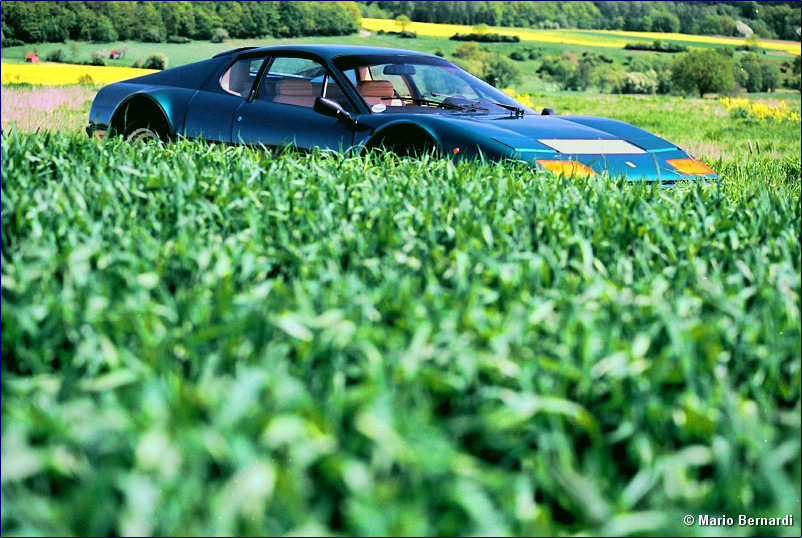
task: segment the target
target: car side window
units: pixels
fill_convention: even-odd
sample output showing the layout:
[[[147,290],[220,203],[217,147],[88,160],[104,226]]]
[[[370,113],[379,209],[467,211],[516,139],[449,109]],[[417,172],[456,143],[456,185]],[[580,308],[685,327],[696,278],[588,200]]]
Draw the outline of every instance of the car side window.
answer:
[[[228,93],[243,97],[248,97],[260,67],[265,60],[262,56],[257,58],[247,58],[236,61],[220,78],[220,87]]]
[[[325,66],[311,59],[291,57],[275,57],[267,70],[259,85],[256,99],[277,103],[312,108],[317,97],[326,97],[338,103],[348,112],[354,112],[353,107],[341,87],[331,76]]]

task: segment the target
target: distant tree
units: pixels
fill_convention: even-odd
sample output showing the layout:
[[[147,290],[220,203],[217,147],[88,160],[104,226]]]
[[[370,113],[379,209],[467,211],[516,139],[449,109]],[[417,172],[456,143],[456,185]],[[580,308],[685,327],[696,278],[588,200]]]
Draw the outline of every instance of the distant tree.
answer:
[[[488,25],[483,23],[479,23],[481,24],[474,25],[472,28],[474,32],[478,34],[482,34],[486,33],[489,29]]]
[[[762,78],[762,83],[761,90],[765,92],[770,92],[776,90],[780,83],[781,77],[780,70],[776,65],[769,63],[763,63],[760,67]]]
[[[705,93],[730,91],[735,83],[733,74],[734,64],[731,59],[713,49],[697,49],[678,55],[674,60],[671,67],[672,76],[671,80],[676,87],[687,92],[697,91],[702,98]]]
[[[680,27],[680,20],[674,15],[665,11],[655,11],[651,17],[652,21],[651,28],[652,31],[657,32],[674,33],[679,31]]]
[[[543,57],[543,61],[537,72],[541,75],[559,84],[562,89],[576,89],[578,62],[570,60],[572,56],[575,61],[575,55],[572,54],[567,57],[564,53],[563,57],[551,56],[547,56]]]
[[[613,92],[620,91],[620,87],[623,85],[626,75],[623,70],[615,68],[609,65],[603,65],[595,70],[594,75],[594,84],[603,92],[608,91]]]
[[[520,81],[520,73],[516,65],[507,58],[493,54],[486,61],[483,66],[482,78],[491,85],[498,88],[508,88]]]
[[[397,17],[396,16],[395,23],[396,25],[401,27],[401,31],[404,32],[410,24],[411,22],[409,17],[405,15],[401,15]]]
[[[746,79],[743,85],[747,92],[760,92],[763,86],[763,80],[761,68],[757,56],[753,53],[745,53],[741,59],[740,66],[746,74]]]
[[[162,34],[159,28],[155,26],[151,26],[153,27],[146,28],[143,32],[138,38],[143,42],[158,43],[162,42],[163,38]]]
[[[97,43],[107,43],[117,39],[118,35],[111,21],[108,17],[103,16],[96,20],[90,32],[90,38]]]
[[[731,36],[736,35],[737,31],[736,22],[732,17],[720,15],[710,15],[705,18],[703,25],[700,28],[703,34],[714,35]]]

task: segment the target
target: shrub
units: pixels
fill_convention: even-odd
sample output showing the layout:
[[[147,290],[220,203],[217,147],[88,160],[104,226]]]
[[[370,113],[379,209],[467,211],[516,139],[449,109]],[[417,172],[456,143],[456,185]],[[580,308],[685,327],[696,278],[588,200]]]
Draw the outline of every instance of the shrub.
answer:
[[[79,84],[94,84],[94,81],[90,74],[83,74],[79,76],[77,80]]]
[[[227,30],[223,28],[216,28],[211,38],[211,43],[221,43],[229,39],[229,34]]]
[[[159,53],[155,53],[148,56],[142,65],[142,68],[148,69],[152,69],[163,70],[167,68],[168,62],[168,58],[163,54]]]
[[[99,66],[105,66],[105,54],[99,51],[95,51],[91,53],[90,60],[90,65]]]
[[[487,55],[491,57],[484,62],[482,73],[482,78],[487,82],[497,88],[506,88],[512,86],[520,80],[520,73],[516,65],[507,58],[497,55]]]
[[[143,63],[143,62],[142,58],[137,58],[132,65],[132,67],[137,68],[141,68]]]
[[[140,38],[140,40],[144,42],[159,43],[163,40],[161,31],[155,27],[150,27],[144,31]]]
[[[21,46],[25,44],[24,41],[20,40],[21,39],[3,37],[2,40],[2,47],[6,47]]]
[[[451,40],[460,41],[472,41],[489,43],[500,42],[516,43],[521,41],[518,36],[502,35],[496,33],[492,33],[476,34],[478,33],[463,34],[457,33],[450,37]]]
[[[63,49],[59,48],[49,53],[46,57],[46,61],[53,62],[63,63],[67,61],[66,54]]]
[[[190,43],[191,41],[188,37],[175,35],[172,35],[167,38],[168,43],[185,44]]]
[[[444,57],[446,53],[445,52],[442,48],[437,48],[434,54],[437,56],[442,57]]]
[[[637,50],[661,52],[672,53],[684,52],[688,51],[688,47],[672,43],[664,43],[661,39],[657,39],[650,43],[628,43],[623,47],[627,50]]]
[[[513,51],[509,56],[512,60],[519,61],[524,61],[528,59],[528,55],[527,57],[523,52],[519,51]]]
[[[454,58],[466,59],[477,58],[482,54],[478,47],[475,43],[465,43],[456,47],[456,48],[453,54]]]
[[[622,85],[620,89],[621,93],[630,94],[653,94],[657,91],[658,81],[657,73],[653,69],[646,72],[633,72],[627,73]]]
[[[407,30],[400,32],[397,36],[401,38],[413,39],[417,38],[417,34],[414,32],[408,31]]]

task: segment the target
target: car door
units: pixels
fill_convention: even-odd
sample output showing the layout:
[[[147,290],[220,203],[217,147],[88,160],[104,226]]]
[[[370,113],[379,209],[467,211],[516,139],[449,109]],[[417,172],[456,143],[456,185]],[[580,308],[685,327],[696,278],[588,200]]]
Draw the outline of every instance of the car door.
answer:
[[[248,54],[240,57],[224,71],[222,75],[211,80],[194,96],[187,109],[184,128],[184,136],[228,143],[232,141],[232,123],[237,111],[250,95],[260,69],[266,58],[265,54],[258,55]]]
[[[275,55],[269,62],[252,98],[243,102],[236,112],[232,129],[232,142],[264,145],[268,147],[293,146],[307,150],[317,147],[324,149],[339,150],[351,147],[354,135],[352,125],[347,122],[326,116],[313,111],[315,98],[322,96],[336,101],[347,111],[353,113],[354,107],[340,85],[331,76],[325,65],[311,58],[292,56]]]

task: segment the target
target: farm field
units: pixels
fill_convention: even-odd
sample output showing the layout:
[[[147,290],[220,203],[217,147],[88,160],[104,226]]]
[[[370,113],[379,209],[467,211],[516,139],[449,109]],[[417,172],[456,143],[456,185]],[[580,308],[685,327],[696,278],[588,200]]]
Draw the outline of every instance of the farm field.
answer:
[[[799,94],[775,92],[724,99],[558,92],[526,75],[510,92],[532,107],[621,119],[671,140],[713,166],[722,181],[663,189],[614,179],[558,178],[517,163],[453,162],[447,159],[300,154],[186,141],[145,145],[89,139],[82,133],[97,84],[42,85],[21,77],[2,87],[0,277],[2,458],[0,535],[636,535],[800,535],[802,275]],[[412,39],[371,35],[181,45],[132,43],[126,58],[92,70],[94,83],[152,52],[166,53],[174,67],[247,43],[336,42],[452,52],[459,43],[431,35]],[[793,517],[792,526],[688,527],[682,519],[687,515]],[[4,48],[2,73],[25,73],[21,46]],[[589,46],[538,42],[543,51],[588,50]],[[38,45],[43,56],[64,43]],[[608,48],[604,53],[617,59],[630,52]],[[516,45],[492,44],[493,51],[512,51]],[[100,45],[79,44],[82,56]]]
[[[92,66],[42,62],[34,64],[2,64],[2,84],[6,85],[17,84],[26,84],[48,86],[87,84],[98,84],[103,85],[156,72],[154,70],[117,66]]]
[[[577,45],[592,47],[605,47],[620,48],[628,43],[641,41],[650,42],[659,39],[686,45],[743,45],[746,41],[741,38],[693,35],[674,33],[644,32],[633,32],[610,30],[547,30],[523,28],[488,27],[488,32],[517,36],[523,41]],[[470,33],[474,31],[471,26],[463,25],[410,22],[407,27],[411,31],[425,36],[450,37],[456,33]],[[396,20],[363,18],[361,26],[372,31],[399,31],[400,27]],[[768,40],[760,42],[762,48],[781,51],[791,54],[800,55],[800,43]]]

